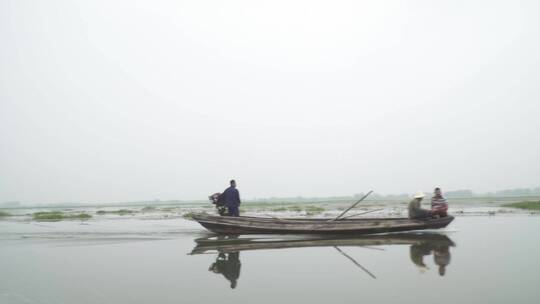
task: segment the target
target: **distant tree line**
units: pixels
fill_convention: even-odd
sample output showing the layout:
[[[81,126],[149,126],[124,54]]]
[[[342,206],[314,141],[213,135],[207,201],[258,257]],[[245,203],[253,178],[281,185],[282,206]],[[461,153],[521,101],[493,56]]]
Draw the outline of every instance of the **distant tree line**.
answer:
[[[491,192],[481,193],[474,192],[469,189],[464,189],[445,191],[443,189],[445,197],[454,198],[482,197],[508,197],[531,196],[540,196],[540,187],[534,188],[524,188],[508,189]],[[275,197],[254,199],[253,201],[264,202],[277,202],[281,201],[292,202],[308,202],[335,201],[359,199],[366,194],[362,192],[349,196],[314,197],[304,197],[300,196],[292,197],[280,197],[282,198]],[[397,200],[410,198],[413,193],[391,194],[385,195],[376,193],[372,193],[366,200]],[[430,195],[431,191],[425,191],[428,196]]]
[[[492,192],[485,193],[485,196],[540,196],[540,187],[535,187],[537,188],[521,188],[509,189]]]

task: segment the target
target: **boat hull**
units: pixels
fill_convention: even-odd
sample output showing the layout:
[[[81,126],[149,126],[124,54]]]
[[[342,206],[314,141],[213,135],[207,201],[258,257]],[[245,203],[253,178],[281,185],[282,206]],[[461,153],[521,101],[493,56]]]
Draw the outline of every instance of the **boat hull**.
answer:
[[[203,214],[193,215],[193,219],[200,223],[205,228],[217,234],[309,234],[358,235],[410,231],[414,230],[437,229],[445,227],[453,221],[454,217],[450,216],[442,218],[433,218],[421,220],[411,220],[407,218],[379,218],[349,219],[334,221],[330,219],[281,219],[250,217],[241,217],[215,216]]]

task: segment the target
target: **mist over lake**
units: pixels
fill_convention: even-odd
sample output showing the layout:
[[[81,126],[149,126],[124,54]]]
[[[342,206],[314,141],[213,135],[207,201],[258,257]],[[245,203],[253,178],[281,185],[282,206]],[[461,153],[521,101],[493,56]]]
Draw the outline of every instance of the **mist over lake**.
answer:
[[[536,234],[540,227],[540,1],[409,1],[207,0],[24,1],[2,0],[0,8],[0,304],[115,303],[397,303],[538,303],[540,241]]]

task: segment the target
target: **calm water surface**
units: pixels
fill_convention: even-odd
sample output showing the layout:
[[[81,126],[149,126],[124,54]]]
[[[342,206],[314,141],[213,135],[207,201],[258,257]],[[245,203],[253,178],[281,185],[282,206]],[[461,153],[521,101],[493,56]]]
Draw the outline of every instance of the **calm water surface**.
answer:
[[[217,241],[196,225],[182,220],[141,221],[72,223],[47,223],[40,226],[29,223],[0,223],[0,303],[279,303],[356,303],[368,301],[382,303],[537,303],[540,296],[540,239],[537,234],[540,229],[540,216],[495,216],[491,217],[459,217],[446,229],[437,234],[407,234],[338,240],[307,240],[297,237],[284,239],[275,237],[244,237]]]

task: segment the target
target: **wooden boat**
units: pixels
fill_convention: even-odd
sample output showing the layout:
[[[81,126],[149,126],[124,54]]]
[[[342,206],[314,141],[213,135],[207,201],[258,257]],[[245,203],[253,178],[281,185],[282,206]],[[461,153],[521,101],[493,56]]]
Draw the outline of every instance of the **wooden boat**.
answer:
[[[371,235],[355,236],[337,237],[314,236],[304,236],[293,238],[283,238],[253,237],[243,238],[235,236],[217,236],[195,239],[196,245],[190,254],[204,254],[211,251],[215,251],[223,253],[229,253],[241,251],[282,249],[316,247],[333,247],[337,246],[348,247],[352,246],[357,247],[361,247],[391,245],[418,245],[425,244],[430,248],[434,248],[444,246],[455,246],[455,243],[447,236],[443,234],[433,233],[394,233],[390,234]]]
[[[193,219],[198,222],[207,229],[218,234],[305,234],[358,235],[430,229],[437,229],[445,227],[453,221],[454,217],[450,216],[439,218],[428,218],[419,220],[406,218],[364,218],[356,219],[344,218],[336,220],[325,218],[312,219],[300,218],[267,218],[242,216],[238,217],[224,216],[216,216],[202,213],[192,215]]]

